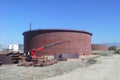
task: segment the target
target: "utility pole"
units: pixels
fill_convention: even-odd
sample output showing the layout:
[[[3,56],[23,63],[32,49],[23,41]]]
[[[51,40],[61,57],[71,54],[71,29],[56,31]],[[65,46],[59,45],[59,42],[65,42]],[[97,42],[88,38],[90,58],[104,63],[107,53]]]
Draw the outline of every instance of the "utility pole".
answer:
[[[30,32],[32,28],[32,26],[31,21],[30,23]]]
[[[0,48],[1,50],[2,46],[0,43]]]

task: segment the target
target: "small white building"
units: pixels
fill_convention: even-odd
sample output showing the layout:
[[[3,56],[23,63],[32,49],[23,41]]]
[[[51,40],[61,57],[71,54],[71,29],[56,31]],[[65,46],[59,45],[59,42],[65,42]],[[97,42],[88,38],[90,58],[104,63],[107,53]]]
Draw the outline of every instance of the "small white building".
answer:
[[[10,44],[8,47],[9,50],[13,52],[18,52],[23,53],[24,47],[22,44]]]

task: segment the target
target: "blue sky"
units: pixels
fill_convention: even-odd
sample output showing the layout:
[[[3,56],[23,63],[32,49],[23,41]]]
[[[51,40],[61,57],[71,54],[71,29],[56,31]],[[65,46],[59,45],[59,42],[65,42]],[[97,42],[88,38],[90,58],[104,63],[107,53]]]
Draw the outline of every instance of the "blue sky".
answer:
[[[23,44],[23,37],[22,33],[29,30],[29,23],[32,22],[32,29],[67,29],[84,30],[93,33],[92,39],[92,43],[101,43],[120,42],[120,36],[119,38],[120,30],[120,0],[0,0],[0,35],[0,43],[2,46],[6,46],[9,44],[19,44],[17,43]]]

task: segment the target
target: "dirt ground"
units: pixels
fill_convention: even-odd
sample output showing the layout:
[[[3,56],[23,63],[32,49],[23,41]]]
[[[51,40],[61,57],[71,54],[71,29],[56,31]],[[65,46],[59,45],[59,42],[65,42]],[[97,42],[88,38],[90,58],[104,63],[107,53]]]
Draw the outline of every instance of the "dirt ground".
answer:
[[[100,56],[93,59],[94,58],[85,58],[83,57],[79,59],[75,59],[61,62],[58,62],[58,63],[51,66],[43,67],[36,67],[30,66],[32,67],[27,67],[17,66],[17,64],[9,65],[4,65],[0,66],[0,80],[120,80],[120,62],[120,55],[116,54],[115,55],[105,56]]]
[[[119,55],[107,56],[102,56],[96,59],[99,61],[95,64],[87,67],[81,68],[76,69],[72,71],[69,73],[59,76],[53,77],[54,78],[44,79],[47,80],[120,80],[120,53]]]
[[[17,64],[8,65],[4,65],[0,66],[0,80],[40,80],[53,77],[56,76],[57,76],[68,73],[71,71],[76,69],[80,67],[84,67],[94,63],[97,61],[91,58],[82,58],[80,59],[71,59],[67,61],[60,61],[57,63],[49,66],[43,67],[35,67],[31,66],[27,67],[21,66],[17,66]]]

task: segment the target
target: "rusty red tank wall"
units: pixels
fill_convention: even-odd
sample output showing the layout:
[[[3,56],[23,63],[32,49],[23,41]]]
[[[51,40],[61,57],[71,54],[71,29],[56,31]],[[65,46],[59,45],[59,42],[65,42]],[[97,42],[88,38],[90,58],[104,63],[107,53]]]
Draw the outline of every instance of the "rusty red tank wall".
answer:
[[[107,51],[108,50],[108,46],[105,44],[92,44],[92,50],[103,50]]]
[[[66,31],[62,30],[54,31],[41,32],[41,30],[37,31],[30,32],[30,31],[26,33],[23,33],[24,37],[24,48],[25,52],[26,52],[31,49],[34,48],[38,48],[45,45],[57,42],[68,41],[70,42],[68,43],[64,43],[59,45],[53,46],[43,50],[44,51],[39,51],[41,52],[37,55],[50,55],[59,54],[63,53],[62,54],[66,53],[79,54],[90,54],[91,52],[91,36],[92,34],[87,32],[81,31],[68,31],[64,30]]]

